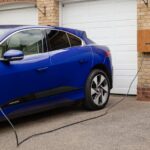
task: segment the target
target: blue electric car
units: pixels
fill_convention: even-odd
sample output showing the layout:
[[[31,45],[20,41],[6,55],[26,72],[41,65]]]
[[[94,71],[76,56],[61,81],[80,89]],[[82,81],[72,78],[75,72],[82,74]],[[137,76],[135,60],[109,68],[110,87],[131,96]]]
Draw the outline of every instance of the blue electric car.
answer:
[[[0,106],[9,117],[16,117],[34,113],[72,102],[82,101],[85,108],[92,110],[96,110],[104,108],[107,104],[112,86],[112,68],[111,55],[109,49],[105,46],[96,45],[93,41],[89,39],[84,31],[60,27],[46,26],[29,26],[1,25],[0,28]],[[0,119],[4,119],[1,113],[0,115]]]

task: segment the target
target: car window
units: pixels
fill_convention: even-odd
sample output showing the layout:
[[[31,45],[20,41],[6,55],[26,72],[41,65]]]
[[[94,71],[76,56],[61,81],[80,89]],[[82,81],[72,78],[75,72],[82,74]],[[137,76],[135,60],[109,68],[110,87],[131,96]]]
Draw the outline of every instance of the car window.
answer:
[[[0,52],[1,50],[0,54],[2,58],[3,53],[8,50],[12,49],[19,50],[23,51],[24,55],[28,55],[41,53],[47,50],[46,45],[45,38],[41,30],[37,29],[32,29],[34,30],[27,30],[19,32],[13,35],[9,38],[1,45],[0,46]]]
[[[73,35],[68,33],[68,38],[69,36],[70,43],[72,47],[74,46],[78,46],[82,45],[82,41],[77,37]]]
[[[0,26],[0,36],[1,36],[7,32],[10,30],[6,28],[1,28]]]
[[[50,50],[55,50],[62,49],[70,47],[69,41],[66,33],[62,31],[52,30],[47,30],[47,37],[48,45]]]

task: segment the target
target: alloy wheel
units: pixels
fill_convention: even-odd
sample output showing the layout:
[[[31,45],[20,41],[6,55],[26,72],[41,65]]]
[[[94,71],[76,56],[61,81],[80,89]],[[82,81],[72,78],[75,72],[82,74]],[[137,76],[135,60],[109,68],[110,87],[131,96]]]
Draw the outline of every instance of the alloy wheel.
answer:
[[[95,105],[100,106],[104,105],[106,102],[109,95],[109,87],[108,82],[105,76],[101,74],[99,74],[95,76],[92,81],[91,86],[91,96],[93,101]]]

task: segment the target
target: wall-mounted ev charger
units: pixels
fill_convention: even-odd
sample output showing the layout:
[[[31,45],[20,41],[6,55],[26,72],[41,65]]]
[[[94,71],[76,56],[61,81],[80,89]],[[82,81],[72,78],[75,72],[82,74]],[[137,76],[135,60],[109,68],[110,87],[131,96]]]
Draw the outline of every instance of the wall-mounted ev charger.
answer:
[[[67,124],[63,126],[53,129],[47,131],[34,134],[26,138],[21,141],[19,141],[19,137],[17,131],[15,127],[11,121],[5,113],[1,107],[0,106],[0,111],[11,127],[15,135],[16,143],[17,147],[21,145],[21,144],[34,137],[50,133],[63,129],[69,127],[85,122],[96,119],[106,116],[110,111],[111,109],[115,107],[126,99],[129,95],[130,90],[134,82],[142,68],[143,63],[144,59],[144,54],[143,52],[141,63],[137,72],[130,84],[126,95],[123,97],[117,102],[113,105],[107,109],[106,110],[104,113],[93,117],[88,118],[78,121],[75,122],[70,124]]]

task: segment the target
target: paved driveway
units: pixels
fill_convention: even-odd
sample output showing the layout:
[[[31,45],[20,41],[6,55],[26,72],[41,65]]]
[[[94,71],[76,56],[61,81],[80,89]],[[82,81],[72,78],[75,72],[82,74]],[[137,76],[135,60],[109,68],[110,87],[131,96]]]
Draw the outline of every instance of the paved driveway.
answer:
[[[142,102],[136,101],[136,97],[128,97],[125,101],[116,107],[112,109],[108,115],[102,118],[82,123],[69,128],[60,130],[54,133],[48,134],[33,138],[27,141],[17,148],[20,150],[149,150],[150,148],[150,102]],[[42,131],[46,131],[69,123],[97,115],[102,114],[105,110],[90,112],[84,110],[80,107],[68,107],[49,111],[48,112],[27,117],[15,121],[15,125],[19,134],[20,140],[35,133]],[[0,124],[0,150],[13,150],[17,149],[15,139],[11,129],[7,124]],[[122,97],[118,96],[111,96],[110,101],[107,107],[109,107],[118,101]]]

